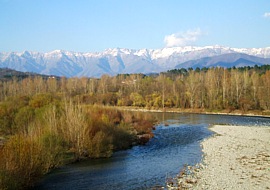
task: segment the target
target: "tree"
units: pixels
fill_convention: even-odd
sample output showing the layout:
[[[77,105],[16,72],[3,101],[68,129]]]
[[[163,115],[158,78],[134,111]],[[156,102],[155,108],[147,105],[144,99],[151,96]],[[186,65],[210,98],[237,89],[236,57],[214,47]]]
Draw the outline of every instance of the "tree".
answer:
[[[250,85],[251,85],[252,93],[252,100],[254,103],[256,109],[260,108],[259,107],[259,102],[260,100],[258,98],[258,88],[262,85],[258,82],[260,82],[260,79],[258,73],[257,74],[254,70],[251,76],[251,81],[252,81]]]
[[[132,100],[133,104],[131,105],[141,107],[145,106],[145,101],[143,97],[138,93],[135,92],[130,94],[130,99]]]
[[[190,106],[190,108],[195,108],[196,102],[195,103],[196,99],[196,95],[200,84],[199,81],[199,74],[192,70],[190,70],[189,75],[187,77],[185,83],[186,81],[186,94],[188,98]]]
[[[242,74],[235,69],[234,68],[231,72],[232,78],[231,76],[231,80],[232,90],[231,91],[233,100],[232,98],[231,102],[232,100],[231,105],[235,100],[236,104],[236,108],[238,108],[239,104],[239,101],[242,95],[243,91],[243,87],[244,87],[243,83],[243,78]]]

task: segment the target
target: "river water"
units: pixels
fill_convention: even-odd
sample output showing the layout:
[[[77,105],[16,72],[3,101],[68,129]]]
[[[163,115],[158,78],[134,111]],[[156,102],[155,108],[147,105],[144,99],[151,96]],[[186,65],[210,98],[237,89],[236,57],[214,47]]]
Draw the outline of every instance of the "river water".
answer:
[[[44,177],[37,185],[34,189],[52,189],[69,190],[83,189],[96,190],[119,189],[123,190],[142,189],[150,189],[155,186],[164,186],[166,178],[177,175],[181,169],[185,164],[192,165],[201,162],[202,157],[202,153],[200,145],[200,141],[208,137],[213,133],[207,128],[214,124],[244,125],[249,126],[270,126],[270,118],[254,117],[232,116],[216,115],[194,114],[168,113],[152,113],[159,119],[160,123],[154,132],[155,136],[145,146],[136,146],[129,150],[116,152],[111,158],[91,160],[84,161],[77,163],[64,166],[52,172]]]

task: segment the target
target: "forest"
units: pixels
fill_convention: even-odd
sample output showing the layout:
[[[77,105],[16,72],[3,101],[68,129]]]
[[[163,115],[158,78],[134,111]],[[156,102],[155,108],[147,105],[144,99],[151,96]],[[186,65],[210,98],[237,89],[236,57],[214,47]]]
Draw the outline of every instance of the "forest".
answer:
[[[215,111],[226,110],[229,112],[236,110],[246,112],[250,110],[263,111],[267,112],[270,108],[269,98],[270,92],[270,65],[264,65],[263,66],[232,68],[215,68],[177,69],[162,73],[150,75],[138,74],[121,74],[111,77],[105,74],[100,78],[78,78],[52,77],[46,78],[37,76],[21,79],[10,77],[10,80],[0,82],[0,101],[4,101],[11,97],[26,97],[41,96],[47,94],[56,97],[62,97],[75,100],[80,104],[93,105],[120,106],[128,106],[139,107],[149,109],[174,108],[185,109],[198,109],[208,111]]]
[[[114,151],[125,149],[139,143],[145,143],[147,139],[139,142],[138,138],[145,135],[150,138],[153,136],[152,131],[155,119],[144,113],[126,111],[122,108],[141,108],[147,110],[171,110],[200,112],[253,113],[261,115],[270,115],[270,65],[235,68],[215,68],[177,69],[158,74],[147,75],[141,74],[120,74],[116,76],[110,76],[104,75],[100,78],[84,78],[47,77],[35,75],[21,77],[9,75],[0,81],[0,189],[22,189],[31,186],[43,175],[52,169],[63,164],[86,158],[110,157]]]

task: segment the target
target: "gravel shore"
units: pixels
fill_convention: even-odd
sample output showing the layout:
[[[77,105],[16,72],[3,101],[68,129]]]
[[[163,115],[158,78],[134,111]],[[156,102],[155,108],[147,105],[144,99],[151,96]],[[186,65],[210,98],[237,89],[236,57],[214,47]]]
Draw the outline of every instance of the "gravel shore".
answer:
[[[177,189],[176,186],[180,189],[206,189],[215,190],[224,189],[237,190],[270,189],[270,127],[257,127],[235,126],[230,126],[216,125],[211,128],[216,134],[208,139],[207,139],[201,143],[203,149],[204,155],[203,163],[187,170],[190,175],[178,175],[174,181],[175,186],[170,188],[167,183],[167,189]]]

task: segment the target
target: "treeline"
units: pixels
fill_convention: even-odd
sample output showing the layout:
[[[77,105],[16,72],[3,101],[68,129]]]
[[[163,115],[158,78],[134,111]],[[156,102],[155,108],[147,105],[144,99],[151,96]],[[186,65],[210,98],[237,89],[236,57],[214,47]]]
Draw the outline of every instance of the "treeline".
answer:
[[[28,78],[21,80],[14,78],[10,81],[0,82],[0,100],[4,100],[13,96],[27,96],[37,94],[51,93],[71,98],[75,98],[78,102],[93,105],[130,106],[142,107],[147,109],[168,108],[195,109],[201,109],[209,111],[220,110],[226,110],[231,111],[236,110],[240,110],[245,112],[249,110],[270,110],[270,76],[269,65],[263,66],[232,68],[221,68],[183,69],[172,70],[161,74],[148,76],[141,74],[122,74],[112,77],[104,75],[99,79],[91,78],[51,78],[45,79],[41,77]]]
[[[236,68],[235,66],[230,68],[226,68],[230,71],[232,70],[236,70],[237,69],[238,71],[255,70],[255,71],[260,73],[261,74],[265,73],[268,70],[270,70],[270,65],[260,65],[262,66],[255,65],[254,67],[248,66],[238,67]],[[166,73],[179,74],[187,74],[189,70],[190,71],[195,70],[193,71],[199,72],[201,71],[205,72],[212,68],[207,67],[203,67],[201,68],[197,67],[194,69],[191,67],[187,69],[183,68],[170,70]]]

